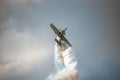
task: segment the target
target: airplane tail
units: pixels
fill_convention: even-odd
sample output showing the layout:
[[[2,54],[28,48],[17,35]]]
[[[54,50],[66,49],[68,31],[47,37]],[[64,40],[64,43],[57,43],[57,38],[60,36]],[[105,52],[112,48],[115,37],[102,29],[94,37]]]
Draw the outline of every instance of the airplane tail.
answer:
[[[68,29],[66,28],[60,32],[64,35],[65,35],[65,31]]]

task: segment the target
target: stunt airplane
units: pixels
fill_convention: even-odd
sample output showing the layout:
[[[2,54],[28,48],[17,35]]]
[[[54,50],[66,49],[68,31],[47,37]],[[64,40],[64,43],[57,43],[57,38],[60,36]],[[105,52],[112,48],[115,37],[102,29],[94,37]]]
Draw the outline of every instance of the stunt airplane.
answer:
[[[52,23],[50,26],[51,28],[55,33],[58,37],[57,38],[57,39],[55,38],[56,43],[60,46],[62,47],[66,47],[65,48],[69,46],[72,46],[70,42],[66,39],[64,35],[65,35],[65,31],[68,29],[66,27],[64,30],[60,29],[57,29]],[[60,39],[58,39],[58,38],[59,38]]]

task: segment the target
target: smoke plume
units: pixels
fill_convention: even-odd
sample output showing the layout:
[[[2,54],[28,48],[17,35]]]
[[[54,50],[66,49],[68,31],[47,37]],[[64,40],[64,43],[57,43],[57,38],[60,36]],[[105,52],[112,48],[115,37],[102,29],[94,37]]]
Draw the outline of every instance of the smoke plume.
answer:
[[[48,78],[47,80],[78,80],[78,72],[76,66],[77,66],[77,62],[73,53],[73,51],[71,47],[69,47],[63,50],[62,47],[61,47],[57,44],[55,44],[55,62],[57,70],[55,73],[56,74],[51,74]]]

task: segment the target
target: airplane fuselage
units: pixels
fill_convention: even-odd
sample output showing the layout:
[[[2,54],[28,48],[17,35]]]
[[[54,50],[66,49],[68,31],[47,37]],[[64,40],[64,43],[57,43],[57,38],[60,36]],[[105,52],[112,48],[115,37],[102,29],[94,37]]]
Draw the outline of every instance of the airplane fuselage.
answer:
[[[67,28],[63,29],[65,30],[60,31],[52,24],[50,26],[54,32],[60,39],[55,39],[56,43],[60,46],[64,46],[64,47],[68,46],[72,46],[68,40],[66,39],[64,35],[65,35],[65,31]]]

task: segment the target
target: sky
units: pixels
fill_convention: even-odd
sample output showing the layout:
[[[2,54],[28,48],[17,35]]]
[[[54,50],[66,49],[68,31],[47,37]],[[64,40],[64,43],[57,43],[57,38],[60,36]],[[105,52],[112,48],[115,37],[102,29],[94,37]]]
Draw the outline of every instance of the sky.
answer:
[[[79,80],[120,80],[120,38],[119,33],[120,35],[120,22],[119,1],[115,0],[0,0],[0,80],[44,80],[50,73],[50,72],[54,71],[54,46],[55,40],[54,42],[55,35],[49,27],[52,22],[57,28],[63,29],[67,27],[68,29],[66,32],[66,38],[71,42],[73,50],[76,54],[76,57],[78,62]]]

